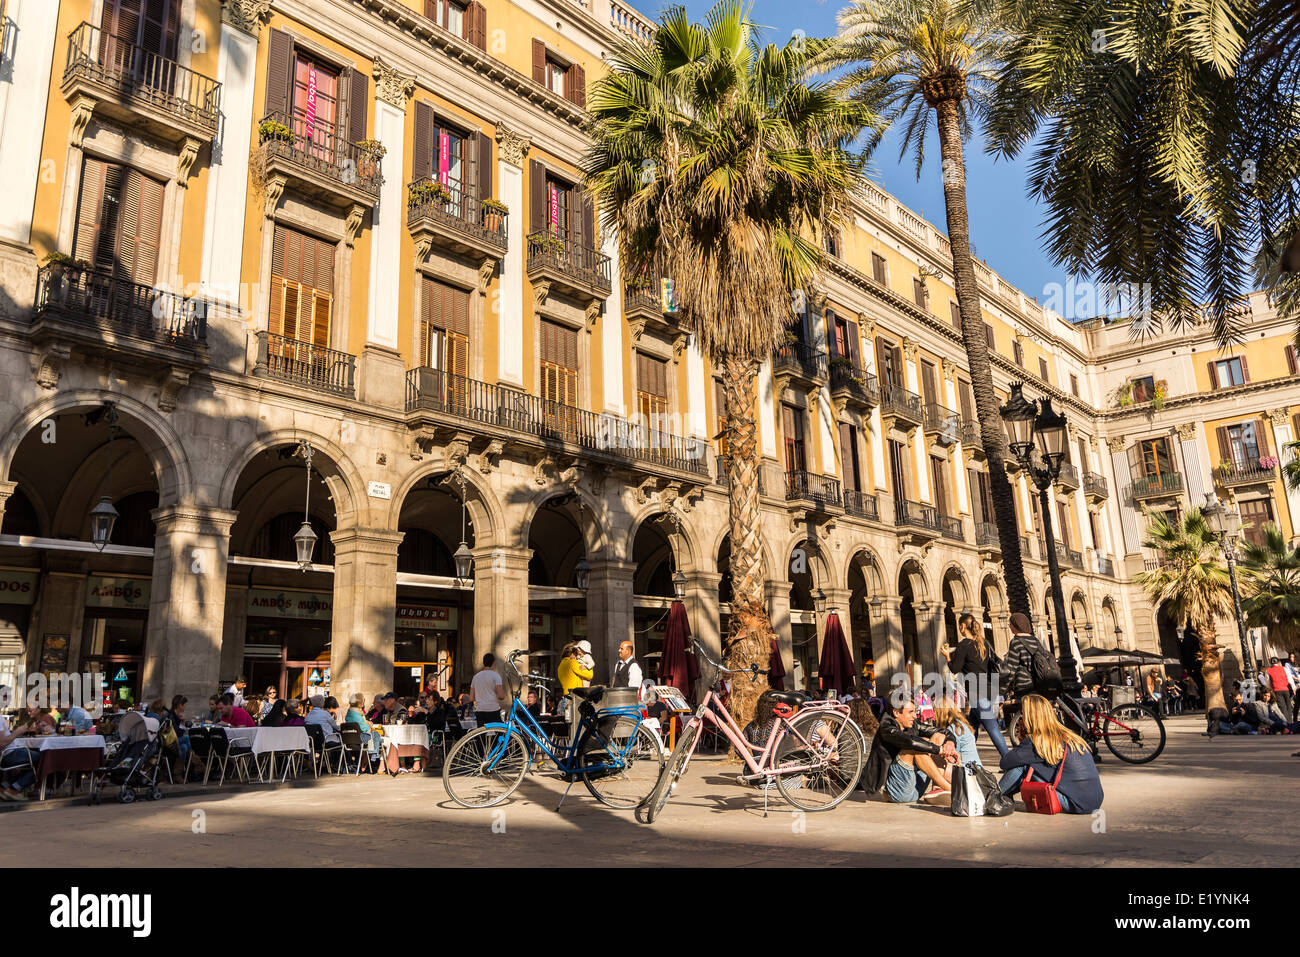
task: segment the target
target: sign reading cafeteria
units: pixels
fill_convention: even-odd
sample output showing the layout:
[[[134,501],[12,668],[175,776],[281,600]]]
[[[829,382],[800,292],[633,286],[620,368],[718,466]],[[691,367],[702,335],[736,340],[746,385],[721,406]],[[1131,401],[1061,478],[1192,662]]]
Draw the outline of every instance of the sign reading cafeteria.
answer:
[[[395,628],[405,629],[457,630],[458,625],[458,609],[453,606],[405,604],[396,605]]]
[[[5,570],[0,570],[0,604],[30,605],[34,603],[37,587],[38,573],[21,571]]]
[[[253,616],[319,620],[326,621],[330,620],[332,615],[332,596],[324,593],[288,591],[261,589],[254,589],[249,591],[248,615]]]
[[[95,607],[148,609],[150,596],[150,581],[146,579],[137,579],[91,576],[87,579],[86,607]]]

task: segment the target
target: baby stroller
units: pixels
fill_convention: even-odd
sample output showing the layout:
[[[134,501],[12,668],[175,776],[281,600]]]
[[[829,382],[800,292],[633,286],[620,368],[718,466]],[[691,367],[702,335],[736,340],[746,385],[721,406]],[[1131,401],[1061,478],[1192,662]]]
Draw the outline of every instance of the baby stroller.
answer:
[[[168,735],[175,736],[169,718],[163,721],[135,712],[129,712],[119,724],[120,749],[114,759],[98,772],[91,788],[89,803],[98,804],[101,799],[99,789],[105,780],[120,786],[118,801],[124,804],[133,803],[137,797],[137,790],[145,790],[148,800],[161,800],[164,795],[156,783],[162,763],[163,738]]]

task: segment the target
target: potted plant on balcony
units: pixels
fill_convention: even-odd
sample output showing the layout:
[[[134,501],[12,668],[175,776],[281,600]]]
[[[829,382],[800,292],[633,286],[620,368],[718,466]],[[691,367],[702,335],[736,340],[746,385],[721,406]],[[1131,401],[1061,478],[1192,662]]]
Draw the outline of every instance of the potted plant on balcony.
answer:
[[[374,179],[378,171],[379,162],[386,154],[386,147],[376,139],[371,138],[362,140],[356,143],[358,150],[358,175],[365,180]]]
[[[1155,411],[1161,411],[1164,407],[1168,392],[1168,385],[1167,380],[1163,380],[1156,381],[1151,399],[1151,408]]]
[[[1279,464],[1279,460],[1276,456],[1268,455],[1266,456],[1262,456],[1259,460],[1259,466],[1264,469],[1271,471],[1277,468]]]
[[[258,125],[259,144],[270,142],[282,142],[292,145],[296,139],[291,129],[284,124],[272,119],[265,119]]]
[[[439,182],[426,180],[413,184],[410,188],[408,195],[408,207],[415,208],[430,205],[437,203],[445,204],[450,202],[452,197],[446,186]]]
[[[482,206],[484,228],[490,232],[497,233],[502,232],[503,217],[509,212],[508,206],[499,200],[491,198],[483,199]]]
[[[1133,404],[1133,382],[1127,382],[1113,390],[1110,396],[1112,406],[1119,408],[1127,408]]]

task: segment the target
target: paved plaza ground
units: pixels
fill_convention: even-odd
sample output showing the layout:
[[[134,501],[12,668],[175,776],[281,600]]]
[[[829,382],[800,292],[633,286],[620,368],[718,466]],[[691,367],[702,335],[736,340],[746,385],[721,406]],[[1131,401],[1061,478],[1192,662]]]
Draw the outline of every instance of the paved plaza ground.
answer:
[[[1300,850],[1286,835],[1300,808],[1300,736],[1204,738],[1200,715],[1171,719],[1169,747],[1152,766],[1130,767],[1108,755],[1102,766],[1105,817],[1015,815],[1002,819],[956,819],[944,808],[889,805],[855,795],[832,812],[799,817],[774,793],[767,818],[762,816],[762,793],[734,783],[736,767],[720,757],[699,756],[656,825],[638,824],[632,814],[602,807],[577,784],[559,814],[554,810],[563,786],[550,775],[532,774],[506,806],[468,811],[449,802],[438,776],[328,778],[318,782],[172,794],[162,802],[120,806],[111,796],[99,807],[80,801],[7,808],[0,815],[0,844],[8,860],[30,866],[158,866],[411,865],[415,866],[550,865],[928,865],[943,862],[978,865],[1142,866],[1146,865],[1297,866]]]

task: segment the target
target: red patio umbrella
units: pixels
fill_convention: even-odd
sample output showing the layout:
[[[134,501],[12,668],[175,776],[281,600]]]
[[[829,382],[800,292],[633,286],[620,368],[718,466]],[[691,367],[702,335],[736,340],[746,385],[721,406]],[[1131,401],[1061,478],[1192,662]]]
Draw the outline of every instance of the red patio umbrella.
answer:
[[[769,670],[768,681],[771,690],[784,691],[784,679],[786,675],[779,649],[775,638],[770,638]]]
[[[835,689],[841,694],[854,687],[856,675],[853,663],[837,613],[831,613],[827,619],[818,672],[821,690]]]
[[[694,688],[699,676],[699,666],[694,654],[687,649],[691,632],[685,608],[681,601],[674,601],[670,607],[660,668],[661,681],[682,691],[690,702],[694,704]]]

